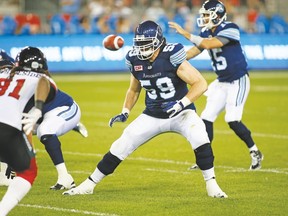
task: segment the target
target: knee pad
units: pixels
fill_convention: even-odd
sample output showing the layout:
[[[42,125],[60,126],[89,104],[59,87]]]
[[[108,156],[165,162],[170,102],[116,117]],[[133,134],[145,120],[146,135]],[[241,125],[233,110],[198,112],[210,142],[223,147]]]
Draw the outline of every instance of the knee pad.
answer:
[[[32,185],[36,178],[38,169],[37,166],[35,157],[31,159],[30,163],[30,167],[26,170],[22,172],[16,172],[16,175],[23,178],[24,179],[28,181]]]
[[[98,163],[97,168],[105,175],[107,175],[112,174],[117,167],[121,162],[121,160],[115,156],[109,151],[108,153],[104,155],[103,159]]]
[[[214,165],[214,157],[210,142],[201,146],[194,150],[195,155],[196,159],[196,163],[202,171],[203,170],[207,170],[213,167]]]
[[[45,146],[50,144],[52,142],[49,140],[53,139],[53,137],[57,135],[54,134],[49,134],[41,136],[40,140],[42,144],[46,145]]]

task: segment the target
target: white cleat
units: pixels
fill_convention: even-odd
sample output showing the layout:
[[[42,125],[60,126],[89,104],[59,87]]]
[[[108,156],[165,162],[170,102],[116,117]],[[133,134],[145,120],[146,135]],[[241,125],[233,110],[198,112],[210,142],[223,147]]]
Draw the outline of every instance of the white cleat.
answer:
[[[69,174],[64,177],[58,178],[58,180],[56,184],[50,187],[51,190],[61,190],[74,188],[76,187],[73,177]]]
[[[259,150],[257,151],[251,151],[250,154],[252,160],[251,165],[249,169],[252,170],[257,170],[261,169],[261,162],[263,161],[264,157],[264,156]]]
[[[96,185],[95,183],[88,178],[78,186],[62,193],[64,195],[84,195],[93,194],[94,188]]]
[[[88,136],[88,132],[85,126],[80,121],[74,129],[73,127],[73,130],[79,133],[84,137],[87,138]]]
[[[198,170],[199,168],[197,164],[196,164],[192,165],[192,166],[187,169],[189,170]]]
[[[208,195],[208,196],[216,198],[228,198],[228,197],[225,192],[223,192],[217,183],[215,179],[216,178],[213,178],[207,181],[206,182],[206,187]]]

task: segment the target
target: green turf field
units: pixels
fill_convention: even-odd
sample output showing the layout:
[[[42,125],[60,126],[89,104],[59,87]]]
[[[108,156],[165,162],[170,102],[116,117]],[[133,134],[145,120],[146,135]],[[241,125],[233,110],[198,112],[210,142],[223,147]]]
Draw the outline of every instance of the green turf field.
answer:
[[[39,173],[34,185],[30,192],[10,214],[12,216],[34,216],[38,215],[51,216],[67,215],[130,216],[208,216],[213,215],[217,216],[288,215],[288,117],[287,113],[288,97],[288,71],[285,72],[251,72],[251,89],[244,112],[243,121],[251,130],[255,140],[265,157],[260,171],[247,171],[250,164],[250,156],[246,147],[232,132],[224,121],[224,114],[220,115],[215,124],[215,138],[213,144],[213,148],[215,156],[215,167],[218,183],[228,195],[229,199],[215,199],[207,196],[204,182],[200,170],[188,171],[188,167],[195,162],[194,154],[186,140],[177,134],[166,134],[158,136],[140,148],[125,160],[112,175],[106,178],[96,187],[93,195],[86,195],[69,197],[62,195],[62,191],[50,191],[49,187],[55,183],[57,179],[56,171],[41,143],[34,137],[37,154]],[[89,138],[83,138],[75,132],[71,132],[61,137],[62,147],[67,166],[77,184],[85,180],[94,169],[97,163],[108,150],[112,142],[119,137],[123,130],[144,108],[143,92],[126,123],[116,123],[112,129],[108,127],[108,120],[121,111],[125,93],[129,83],[129,73],[110,75],[54,75],[59,88],[72,95],[82,109],[82,121],[89,131]],[[205,105],[205,97],[203,95],[196,104],[199,114]],[[203,73],[209,83],[214,79],[216,75],[209,73]],[[6,191],[6,187],[0,187],[0,194],[1,198]]]

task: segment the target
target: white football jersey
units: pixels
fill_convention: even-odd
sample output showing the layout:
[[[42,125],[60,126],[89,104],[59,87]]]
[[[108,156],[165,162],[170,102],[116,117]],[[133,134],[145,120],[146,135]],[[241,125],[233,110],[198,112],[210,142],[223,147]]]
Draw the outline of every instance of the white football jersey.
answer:
[[[27,103],[31,98],[34,95],[39,79],[43,74],[38,73],[31,71],[21,71],[16,73],[12,80],[7,79],[9,76],[9,69],[2,69],[0,72],[0,122],[1,122],[14,127],[22,131],[22,126],[21,122],[22,116],[23,111]]]

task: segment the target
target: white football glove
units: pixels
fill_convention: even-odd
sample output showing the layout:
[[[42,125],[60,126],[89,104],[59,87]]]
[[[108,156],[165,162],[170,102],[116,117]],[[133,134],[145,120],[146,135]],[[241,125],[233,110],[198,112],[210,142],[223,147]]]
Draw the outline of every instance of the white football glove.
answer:
[[[187,106],[192,103],[191,102],[186,96],[181,99],[181,100],[166,102],[161,105],[161,106],[163,109],[163,111],[169,114],[169,118],[171,118],[178,114],[180,112]]]
[[[172,118],[173,117],[181,111],[183,110],[184,106],[181,101],[172,101],[162,105],[163,111],[169,114],[169,118]]]
[[[33,107],[28,113],[24,113],[22,114],[24,118],[22,119],[23,129],[26,135],[29,135],[33,129],[39,119],[42,115],[42,111],[39,109],[35,107]]]

